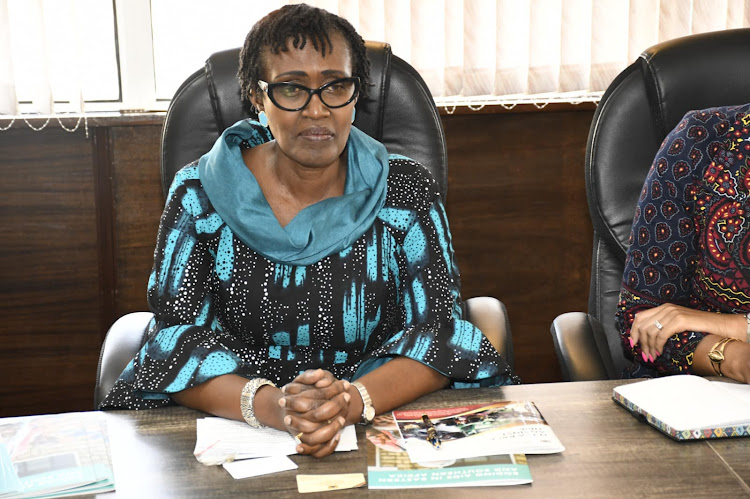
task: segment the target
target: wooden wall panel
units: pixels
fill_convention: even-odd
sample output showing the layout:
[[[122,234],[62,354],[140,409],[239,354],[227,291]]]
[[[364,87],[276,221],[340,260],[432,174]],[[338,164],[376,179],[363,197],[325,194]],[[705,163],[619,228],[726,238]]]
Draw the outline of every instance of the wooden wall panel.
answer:
[[[491,295],[505,302],[513,334],[516,369],[524,382],[560,381],[561,376],[549,329],[553,319],[562,312],[587,310],[592,233],[584,187],[584,159],[587,134],[593,110],[529,113],[471,114],[444,116],[443,121],[448,142],[449,178],[447,209],[453,235],[453,242],[462,276],[462,297]]]
[[[164,204],[160,175],[160,154],[159,150],[161,126],[155,125],[119,126],[111,128],[112,144],[112,186],[114,210],[114,248],[116,288],[114,312],[115,318],[130,312],[148,310],[146,299],[147,284],[153,261],[153,254],[159,221]]]
[[[36,413],[41,408],[50,413],[91,408],[95,373],[99,349],[99,271],[97,249],[97,220],[95,210],[95,186],[92,164],[92,143],[81,133],[70,134],[59,129],[47,129],[42,132],[11,130],[0,133],[0,179],[0,233],[2,237],[0,248],[0,416]]]
[[[152,119],[144,123],[101,123],[90,127],[90,140],[81,131],[71,134],[52,127],[38,133],[22,127],[0,133],[0,175],[0,230],[3,236],[0,246],[0,416],[91,409],[99,347],[108,326],[116,318],[131,311],[146,310],[146,288],[159,219],[163,206],[159,172],[160,120]],[[525,382],[555,381],[561,379],[548,327],[558,313],[586,309],[591,245],[591,228],[586,205],[583,175],[585,143],[593,110],[520,113],[477,113],[443,116],[449,156],[448,209],[465,297],[487,295],[498,297],[507,305],[513,331],[517,370]]]

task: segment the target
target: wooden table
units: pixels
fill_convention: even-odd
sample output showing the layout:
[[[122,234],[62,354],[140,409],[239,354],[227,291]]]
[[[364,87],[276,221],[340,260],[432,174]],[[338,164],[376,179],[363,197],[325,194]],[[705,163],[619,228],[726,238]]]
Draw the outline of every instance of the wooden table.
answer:
[[[444,390],[425,397],[405,407],[432,407],[509,400],[533,400],[567,449],[560,454],[528,456],[533,481],[531,485],[439,489],[440,497],[533,497],[750,497],[750,439],[744,438],[707,441],[676,442],[649,426],[637,420],[611,400],[612,389],[623,381],[538,384],[468,390]],[[155,497],[244,497],[260,495],[275,497],[297,496],[296,474],[315,474],[360,472],[367,476],[364,433],[358,426],[359,451],[339,452],[321,460],[305,456],[292,456],[299,469],[255,478],[235,480],[221,467],[210,467],[199,464],[192,454],[196,439],[195,420],[204,414],[187,409],[175,407],[148,411],[113,411],[107,413],[117,485],[117,496],[140,498]],[[324,496],[331,498],[354,494],[386,497],[426,497],[436,494],[435,489],[421,489],[380,491],[361,489],[326,492]]]

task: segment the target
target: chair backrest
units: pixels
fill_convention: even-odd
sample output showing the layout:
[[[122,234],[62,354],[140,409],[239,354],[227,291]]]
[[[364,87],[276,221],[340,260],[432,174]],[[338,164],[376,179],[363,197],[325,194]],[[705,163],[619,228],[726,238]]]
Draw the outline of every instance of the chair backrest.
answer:
[[[419,162],[429,170],[437,183],[444,201],[447,194],[447,147],[441,120],[427,85],[413,67],[392,53],[390,44],[366,41],[366,53],[371,65],[369,97],[366,102],[359,100],[354,125],[386,146],[390,153],[405,155]],[[225,129],[240,120],[249,117],[243,108],[237,76],[240,48],[217,52],[208,58],[204,67],[187,78],[177,91],[170,104],[163,127],[161,149],[161,173],[163,192],[166,193],[176,172],[208,151]],[[511,334],[504,305],[496,300],[475,297],[473,303],[463,302],[465,315],[475,323],[482,325],[485,334],[512,366],[513,352]]]
[[[445,137],[440,118],[428,87],[413,67],[393,54],[388,43],[366,42],[367,55],[371,64],[371,85],[368,102],[358,102],[355,126],[385,145],[389,152],[409,156],[429,169],[439,185],[444,199],[447,185],[447,153]],[[225,129],[240,120],[249,117],[243,109],[237,75],[240,48],[215,53],[209,57],[204,67],[189,77],[177,91],[168,109],[162,133],[161,160],[162,187],[166,194],[176,171],[205,154]]]
[[[594,116],[588,139],[585,170],[588,203],[594,229],[591,283],[589,299],[589,313],[601,322],[606,334],[614,372],[618,375],[626,364],[614,319],[631,227],[640,191],[655,154],[664,138],[688,111],[726,105],[736,105],[750,102],[750,29],[736,29],[689,36],[662,43],[648,49],[630,66],[621,73],[606,91]]]

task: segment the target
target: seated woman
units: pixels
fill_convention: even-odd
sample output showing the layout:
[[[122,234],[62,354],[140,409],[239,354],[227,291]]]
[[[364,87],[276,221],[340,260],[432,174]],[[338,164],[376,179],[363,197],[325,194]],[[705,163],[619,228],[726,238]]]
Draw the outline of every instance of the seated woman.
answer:
[[[627,377],[650,377],[669,374],[687,373],[724,376],[747,383],[750,379],[750,104],[689,112],[663,142],[646,179],[634,218],[616,318],[626,356],[636,362],[623,374]]]
[[[437,186],[425,168],[406,157],[389,155],[384,146],[352,126],[356,103],[366,101],[370,73],[363,40],[348,22],[323,10],[296,4],[274,11],[253,26],[241,51],[239,77],[244,100],[259,110],[259,121],[241,121],[226,130],[207,154],[175,175],[162,216],[148,292],[149,305],[155,315],[146,344],[126,368],[100,407],[105,408],[156,408],[173,402],[221,416],[290,431],[300,442],[298,452],[321,457],[333,452],[341,426],[363,421],[446,386],[458,388],[519,382],[480,330],[461,319],[460,287],[447,221]]]

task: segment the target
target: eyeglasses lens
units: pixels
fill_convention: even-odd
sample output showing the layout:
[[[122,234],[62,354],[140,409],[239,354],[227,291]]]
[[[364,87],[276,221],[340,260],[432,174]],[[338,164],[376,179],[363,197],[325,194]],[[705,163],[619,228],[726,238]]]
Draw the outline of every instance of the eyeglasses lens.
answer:
[[[277,84],[272,87],[269,86],[270,96],[281,108],[290,109],[298,109],[305,106],[311,97],[310,90],[306,87],[292,83],[287,84]],[[319,96],[325,105],[332,108],[340,107],[353,100],[356,89],[355,80],[345,79],[343,80],[336,80],[329,83],[318,89]]]

